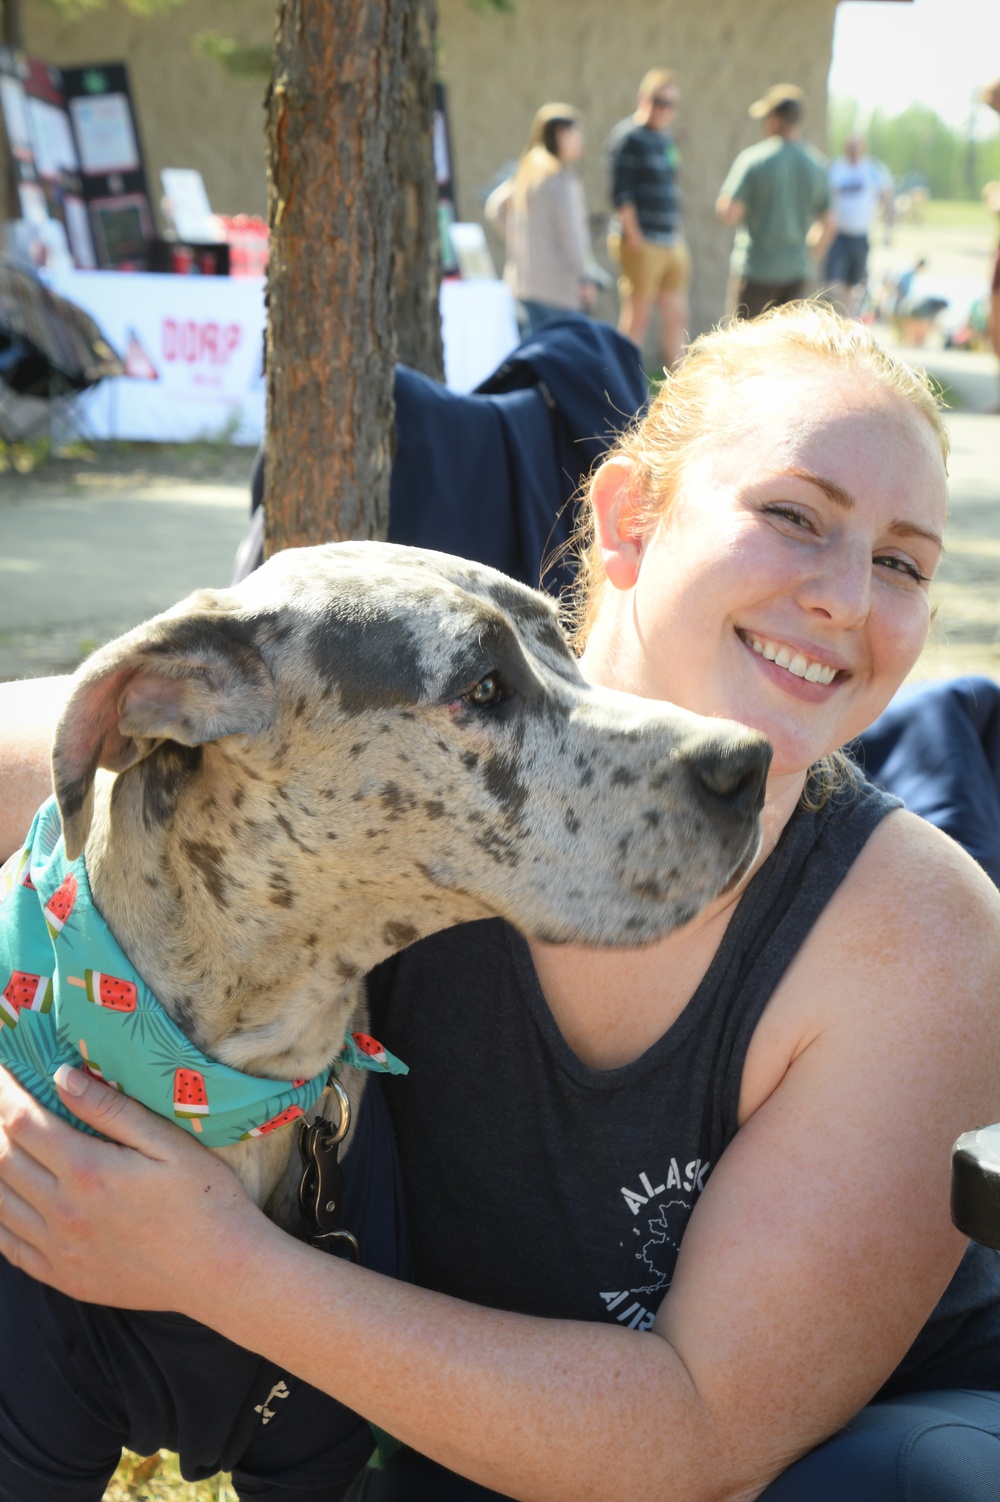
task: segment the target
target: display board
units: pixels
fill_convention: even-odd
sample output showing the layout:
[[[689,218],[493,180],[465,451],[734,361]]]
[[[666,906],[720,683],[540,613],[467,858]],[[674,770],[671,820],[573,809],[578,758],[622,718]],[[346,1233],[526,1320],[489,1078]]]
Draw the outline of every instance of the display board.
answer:
[[[114,62],[62,70],[62,87],[78,150],[83,198],[86,203],[98,266],[103,269],[136,270],[149,266],[149,247],[156,231],[125,63]]]
[[[20,52],[0,47],[0,107],[23,218],[31,233],[37,262],[57,265],[70,259],[79,269],[142,269],[147,267],[155,228],[125,63],[113,63],[61,70]]]
[[[58,260],[61,249],[80,267],[92,267],[97,264],[86,206],[78,153],[59,70],[22,53],[0,47],[0,105],[22,216],[44,247],[46,257]]]
[[[434,86],[434,105],[432,130],[433,154],[438,200],[438,219],[439,247],[442,276],[457,275],[458,265],[449,230],[457,220],[456,197],[445,86],[437,81]]]

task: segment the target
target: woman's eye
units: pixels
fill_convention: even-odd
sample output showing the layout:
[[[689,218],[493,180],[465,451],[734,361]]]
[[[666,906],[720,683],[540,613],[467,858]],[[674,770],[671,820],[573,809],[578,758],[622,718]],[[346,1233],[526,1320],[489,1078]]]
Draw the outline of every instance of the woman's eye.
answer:
[[[488,708],[497,706],[506,696],[503,685],[498,675],[490,673],[486,675],[461,696],[464,701],[477,708]]]
[[[772,504],[763,508],[765,514],[777,517],[803,529],[811,530],[813,525],[811,519],[805,514],[792,507],[782,505]]]
[[[883,555],[875,557],[874,562],[878,565],[886,568],[891,572],[895,573],[919,583],[930,583],[929,577],[922,574],[915,564],[905,559],[891,555]]]

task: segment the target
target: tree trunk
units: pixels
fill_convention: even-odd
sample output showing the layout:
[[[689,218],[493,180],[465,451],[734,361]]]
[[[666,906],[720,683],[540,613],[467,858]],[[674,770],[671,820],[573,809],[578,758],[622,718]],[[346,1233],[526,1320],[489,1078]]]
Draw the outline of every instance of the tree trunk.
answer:
[[[269,221],[271,229],[268,293],[265,551],[351,537],[386,536],[393,421],[393,376],[396,352],[392,315],[394,192],[402,111],[404,21],[418,0],[278,0],[272,80],[267,99]]]
[[[442,382],[444,374],[439,308],[440,266],[438,218],[438,195],[433,156],[433,118],[436,65],[436,0],[414,0],[406,6],[403,43],[404,67],[402,99],[403,119],[399,142],[398,183],[394,232],[393,317],[399,361]]]

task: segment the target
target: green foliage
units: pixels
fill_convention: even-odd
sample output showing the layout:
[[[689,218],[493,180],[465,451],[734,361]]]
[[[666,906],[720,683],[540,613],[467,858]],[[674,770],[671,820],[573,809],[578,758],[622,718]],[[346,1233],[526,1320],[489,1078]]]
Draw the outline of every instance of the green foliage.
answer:
[[[984,138],[949,125],[927,106],[914,104],[901,114],[890,118],[878,109],[865,119],[854,100],[832,99],[829,112],[829,142],[832,155],[839,154],[846,136],[854,132],[866,136],[870,155],[886,164],[897,183],[908,174],[919,173],[927,184],[932,198],[955,200],[978,200],[985,183],[1000,177],[1000,128]]]
[[[79,19],[88,14],[107,7],[108,0],[45,0],[46,4],[60,12],[67,20]],[[120,0],[125,8],[135,14],[146,16],[175,9],[186,0]]]
[[[272,52],[270,46],[258,46],[241,44],[215,30],[197,32],[193,39],[193,49],[196,55],[207,58],[221,66],[231,76],[244,79],[259,80],[268,78],[271,70]]]

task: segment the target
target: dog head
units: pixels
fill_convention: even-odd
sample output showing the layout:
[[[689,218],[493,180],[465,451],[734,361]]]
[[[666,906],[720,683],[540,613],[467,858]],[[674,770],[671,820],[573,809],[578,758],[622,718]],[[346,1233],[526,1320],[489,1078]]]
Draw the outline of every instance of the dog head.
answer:
[[[689,918],[745,869],[755,853],[769,748],[762,738],[740,727],[586,685],[549,601],[490,569],[444,555],[379,544],[351,543],[285,551],[232,590],[201,592],[98,652],[83,666],[54,741],[54,778],[70,857],[87,841],[97,767],[139,778],[136,806],[148,828],[165,828],[209,771],[217,829],[229,829],[213,855],[211,895],[221,902],[232,873],[229,853],[256,837],[266,840],[271,901],[288,908],[329,905],[329,872],[368,883],[374,909],[387,896],[402,914],[424,902],[427,916],[385,928],[380,952],[361,955],[364,964],[446,921],[496,912],[537,937],[608,944],[647,942]],[[259,812],[274,814],[266,835]]]

